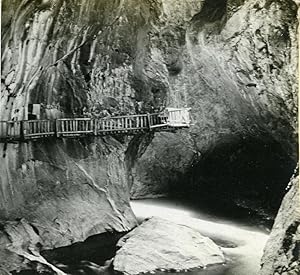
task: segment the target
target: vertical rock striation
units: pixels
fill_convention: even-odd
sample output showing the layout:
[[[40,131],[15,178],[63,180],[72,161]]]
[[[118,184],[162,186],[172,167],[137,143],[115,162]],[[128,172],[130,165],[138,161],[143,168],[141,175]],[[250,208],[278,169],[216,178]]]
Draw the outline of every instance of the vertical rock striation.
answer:
[[[203,172],[212,163],[230,163],[232,171],[240,170],[255,171],[258,164],[265,163],[270,159],[276,159],[275,169],[285,176],[273,184],[261,178],[252,185],[250,192],[236,192],[237,196],[252,200],[263,191],[262,202],[271,200],[268,189],[271,185],[280,192],[293,167],[295,160],[297,98],[297,6],[294,0],[220,0],[216,1],[202,0],[110,0],[3,0],[2,5],[2,65],[0,107],[0,120],[13,120],[28,119],[32,104],[40,104],[40,118],[87,116],[99,117],[105,114],[122,114],[159,111],[166,106],[191,106],[194,122],[193,128],[175,133],[159,133],[132,138],[90,138],[74,140],[54,139],[16,144],[1,144],[0,181],[0,219],[8,222],[22,219],[36,230],[42,248],[49,249],[85,239],[91,235],[109,230],[126,231],[134,226],[135,221],[129,206],[129,185],[134,197],[168,194],[175,184],[189,190],[196,186],[197,196],[209,185],[215,193],[222,193],[225,185],[228,192],[247,186],[240,176],[227,177],[226,166],[220,175],[231,184],[219,185],[219,179]],[[250,144],[257,145],[266,152],[264,159],[251,163],[248,159],[241,161],[245,152],[254,151]],[[193,181],[191,185],[183,180],[190,176]],[[2,244],[8,240],[5,235]]]
[[[134,113],[139,105],[139,111],[154,110],[155,100],[150,87],[161,85],[153,80],[152,72],[141,72],[135,68],[148,61],[145,46],[150,18],[155,17],[155,3],[140,3],[136,1],[66,1],[62,0],[44,1],[15,0],[17,1],[2,1],[2,64],[0,110],[0,120],[12,120],[29,119],[30,105],[39,103],[40,109],[39,118],[54,118],[90,115],[98,117],[104,113],[113,114]],[[129,192],[124,161],[124,155],[127,145],[126,139],[104,138],[86,139],[77,140],[47,140],[16,144],[1,144],[0,187],[0,218],[5,222],[22,220],[23,224],[28,224],[39,237],[26,238],[12,237],[7,239],[6,231],[12,230],[11,226],[4,227],[1,239],[2,264],[8,270],[22,268],[30,263],[30,259],[14,247],[34,247],[32,254],[42,249],[50,249],[83,240],[92,235],[107,231],[128,231],[136,224],[134,216],[129,206]],[[16,226],[14,236],[30,235],[22,226]],[[134,58],[140,55],[138,62],[134,63]]]
[[[0,167],[1,193],[0,208],[1,221],[8,221],[2,224],[3,233],[0,237],[1,249],[0,266],[4,266],[8,270],[12,270],[26,267],[31,258],[23,255],[24,251],[20,248],[31,247],[34,252],[28,254],[37,255],[38,251],[69,245],[75,242],[83,241],[90,236],[105,232],[126,232],[136,225],[136,221],[129,204],[129,189],[127,183],[126,171],[124,163],[124,145],[113,138],[108,137],[103,139],[61,140],[54,140],[38,141],[27,144],[8,145]],[[27,228],[31,228],[31,233],[27,233],[19,223],[25,224]],[[12,257],[18,260],[7,260]]]
[[[297,142],[297,30],[298,26],[297,15],[298,6],[292,1],[199,1],[199,5],[191,5],[190,18],[179,5],[168,6],[167,1],[163,1],[163,9],[158,19],[154,21],[150,34],[151,55],[166,69],[157,71],[157,79],[163,79],[168,91],[167,105],[176,106],[191,106],[194,125],[189,132],[184,131],[176,133],[166,144],[164,135],[156,134],[155,141],[136,162],[133,169],[135,177],[132,193],[134,197],[140,197],[165,193],[180,186],[184,186],[180,192],[184,192],[188,176],[194,178],[187,189],[197,188],[199,196],[211,185],[209,193],[218,194],[223,193],[223,197],[230,197],[230,201],[240,200],[249,205],[256,196],[264,206],[267,200],[273,210],[278,207],[283,191],[296,164],[297,154],[295,149]],[[160,159],[178,160],[166,162],[164,168],[160,170],[155,163],[150,161],[155,154],[155,160]],[[181,150],[174,150],[174,140],[189,140],[185,145],[183,141]],[[275,188],[280,196],[276,199],[269,197],[269,188]],[[181,173],[173,173],[177,166],[181,166]],[[189,157],[180,158],[182,152],[188,152]],[[248,192],[249,182],[251,178],[252,189]],[[282,171],[276,176],[272,176],[274,171]],[[245,172],[247,176],[239,175],[239,171]],[[260,171],[259,166],[265,167],[264,172]],[[160,171],[149,178],[153,171]],[[261,156],[253,153],[263,151]],[[213,162],[222,165],[221,169]],[[261,198],[256,194],[264,194]]]

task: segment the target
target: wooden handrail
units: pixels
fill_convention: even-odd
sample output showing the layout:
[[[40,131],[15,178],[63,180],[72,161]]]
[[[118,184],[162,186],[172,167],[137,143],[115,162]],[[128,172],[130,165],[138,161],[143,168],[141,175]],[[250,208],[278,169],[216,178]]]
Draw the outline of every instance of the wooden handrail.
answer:
[[[67,137],[87,135],[96,135],[122,133],[132,133],[139,131],[152,130],[165,127],[174,128],[189,127],[189,110],[185,108],[186,109],[173,109],[166,113],[158,113],[115,116],[100,118],[63,118],[51,120],[33,120],[11,121],[0,121],[0,141],[18,140],[48,137],[50,136],[63,137]]]
[[[129,118],[133,117],[131,118],[138,117],[145,117],[148,115],[146,114],[136,114],[134,115],[129,115],[115,116],[111,116],[100,118],[98,119],[103,119],[118,118],[126,118],[131,117]],[[152,114],[155,115],[157,114]]]
[[[73,121],[76,120],[81,121],[90,120],[93,118],[61,118],[56,120],[62,121],[73,120]]]

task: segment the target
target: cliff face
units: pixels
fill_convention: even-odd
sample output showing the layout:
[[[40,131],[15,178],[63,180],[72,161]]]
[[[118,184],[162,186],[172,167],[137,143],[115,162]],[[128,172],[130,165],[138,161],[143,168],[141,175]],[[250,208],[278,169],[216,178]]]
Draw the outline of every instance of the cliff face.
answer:
[[[300,205],[299,182],[299,177],[297,177],[290,182],[290,189],[283,200],[277,216],[270,236],[264,251],[264,255],[261,264],[261,275],[278,274],[299,274],[300,270]]]
[[[2,219],[13,220],[24,218],[33,224],[48,243],[49,247],[68,244],[74,240],[83,240],[89,236],[105,230],[127,231],[134,225],[134,218],[128,203],[129,195],[123,158],[122,144],[111,138],[105,138],[100,140],[58,140],[37,141],[32,144],[8,145],[5,151],[4,162],[1,166],[0,175],[1,183],[1,201],[0,206]]]
[[[169,92],[168,105],[190,106],[194,124],[190,131],[156,135],[153,143],[139,156],[132,169],[133,177],[132,197],[159,196],[163,193],[185,193],[187,189],[198,195],[221,194],[219,198],[229,198],[239,204],[256,208],[260,205],[266,207],[265,201],[271,202],[269,208],[278,209],[283,192],[295,165],[296,156],[297,70],[297,5],[292,1],[226,1],[205,1],[193,11],[194,16],[181,20],[184,12],[178,18],[176,12],[165,4],[159,19],[154,21],[155,28],[151,31],[150,41],[152,56],[160,56],[159,63],[168,70],[158,72],[157,79],[163,79]],[[276,190],[277,198],[273,198],[271,189]]]
[[[23,144],[1,144],[0,185],[0,219],[7,221],[24,218],[36,228],[43,248],[57,247],[82,240],[91,235],[109,230],[126,231],[136,223],[129,207],[129,186],[132,186],[132,197],[141,197],[168,194],[174,190],[190,190],[198,195],[207,190],[216,194],[234,193],[232,200],[242,198],[250,204],[262,193],[261,201],[271,201],[269,187],[281,192],[294,167],[295,158],[296,130],[297,5],[293,1],[251,0],[220,0],[216,1],[180,0],[88,0],[3,0],[2,5],[2,64],[0,108],[0,120],[28,119],[33,104],[39,104],[41,118],[52,118],[82,116],[100,116],[104,114],[122,114],[158,111],[166,106],[191,107],[194,125],[190,129],[172,133],[157,133],[153,135],[139,136],[132,139],[100,138],[76,140],[53,140],[30,142]],[[280,180],[269,181],[268,176],[276,170]],[[248,157],[249,152],[262,152],[263,156],[256,154],[254,160]],[[247,172],[246,176],[238,173],[226,173],[230,170]],[[258,166],[266,168],[257,173]],[[243,180],[254,173],[248,182]],[[263,166],[270,160],[274,161],[268,166]],[[230,184],[221,185],[220,180]],[[266,177],[260,176],[267,171]]]
[[[24,268],[34,260],[29,256],[36,255],[40,249],[51,249],[82,241],[93,235],[105,232],[126,232],[136,225],[136,221],[129,204],[129,191],[124,161],[124,144],[112,138],[107,137],[102,139],[64,140],[54,140],[38,141],[27,144],[9,144],[5,150],[0,167],[1,193],[0,212],[2,222],[0,238],[1,248],[0,267],[4,266],[7,270],[11,270]],[[30,253],[24,256],[24,250],[28,248]]]
[[[227,1],[219,0],[213,4],[204,1],[96,1],[16,1],[3,1],[2,38],[3,62],[1,108],[1,119],[25,118],[27,104],[41,103],[41,117],[82,115],[85,111],[96,113],[106,108],[111,112],[120,113],[132,112],[137,108],[147,111],[167,105],[191,106],[195,124],[190,133],[197,135],[197,148],[204,150],[215,140],[225,135],[250,134],[259,134],[259,130],[268,132],[289,149],[295,144],[296,104],[296,70],[297,44],[296,40],[297,6],[293,1]]]

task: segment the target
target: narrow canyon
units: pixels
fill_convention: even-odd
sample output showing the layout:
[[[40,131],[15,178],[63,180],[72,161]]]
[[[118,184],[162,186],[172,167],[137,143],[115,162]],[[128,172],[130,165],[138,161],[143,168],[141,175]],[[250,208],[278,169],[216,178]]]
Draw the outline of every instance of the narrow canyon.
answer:
[[[101,274],[118,274],[133,275],[141,273],[203,275],[300,275],[300,201],[298,177],[298,42],[299,0],[2,0],[1,27],[0,166],[0,275]],[[52,121],[77,118],[96,119],[166,112],[170,108],[185,108],[190,114],[189,128],[151,128],[131,134],[81,135],[68,137],[51,135],[42,138],[14,140],[9,138],[4,125],[22,125],[23,121]]]

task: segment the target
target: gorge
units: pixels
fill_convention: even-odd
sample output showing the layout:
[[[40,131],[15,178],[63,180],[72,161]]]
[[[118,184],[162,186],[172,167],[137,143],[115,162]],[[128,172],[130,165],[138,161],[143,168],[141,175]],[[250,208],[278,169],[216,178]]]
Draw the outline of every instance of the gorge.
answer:
[[[33,274],[37,272],[64,274],[53,259],[58,251],[94,240],[105,243],[105,234],[112,234],[110,241],[114,246],[120,237],[138,225],[137,217],[139,209],[131,207],[130,200],[166,197],[181,203],[189,202],[203,211],[231,218],[251,221],[267,235],[280,208],[279,212],[262,260],[261,274],[299,274],[299,213],[297,209],[298,139],[297,129],[298,53],[298,0],[44,0],[2,0],[1,50],[2,54],[0,121],[15,121],[33,119],[49,119],[114,116],[160,112],[167,107],[191,107],[192,123],[191,128],[174,131],[151,131],[134,135],[108,135],[104,137],[56,138],[51,137],[23,142],[0,143],[1,152],[0,173],[0,274]],[[116,252],[113,247],[111,251],[97,264],[104,265]]]

